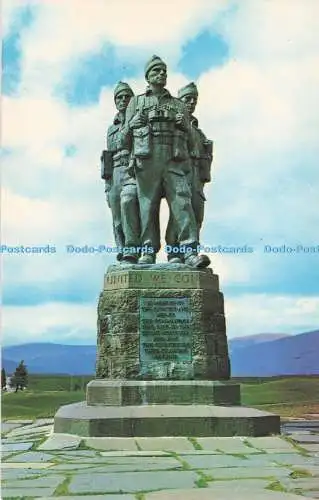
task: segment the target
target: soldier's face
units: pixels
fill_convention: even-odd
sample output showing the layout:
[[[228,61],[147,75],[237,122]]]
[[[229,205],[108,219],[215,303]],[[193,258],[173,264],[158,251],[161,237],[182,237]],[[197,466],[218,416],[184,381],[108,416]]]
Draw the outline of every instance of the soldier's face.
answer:
[[[190,95],[183,96],[181,100],[184,102],[187,109],[190,114],[192,114],[195,110],[197,103],[197,96],[195,95],[190,94]]]
[[[155,66],[148,72],[146,80],[147,80],[149,84],[157,85],[165,87],[164,86],[166,85],[167,77],[167,70],[165,65],[160,64]]]
[[[115,104],[118,111],[125,111],[132,96],[131,93],[128,92],[124,90],[123,91],[117,94],[115,98]]]

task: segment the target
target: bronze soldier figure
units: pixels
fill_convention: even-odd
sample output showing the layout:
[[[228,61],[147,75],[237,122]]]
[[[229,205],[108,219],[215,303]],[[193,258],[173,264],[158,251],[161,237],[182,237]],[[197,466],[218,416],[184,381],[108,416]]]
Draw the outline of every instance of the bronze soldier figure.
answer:
[[[212,152],[213,142],[207,139],[205,135],[198,126],[198,121],[193,114],[197,105],[198,95],[198,91],[196,83],[192,82],[178,90],[178,98],[185,104],[190,116],[192,139],[192,144],[193,148],[191,152],[191,156],[192,168],[189,177],[189,181],[191,186],[192,196],[192,204],[196,220],[198,233],[197,237],[200,241],[200,232],[204,216],[204,205],[205,203],[204,184],[211,181],[211,167],[213,156]],[[166,242],[169,250],[177,246],[177,237],[175,224],[171,213],[166,232]],[[178,258],[182,259],[182,255],[177,255],[176,252],[168,252],[168,260],[171,262],[177,262]]]
[[[121,213],[121,194],[123,187],[125,178],[127,177],[127,170],[130,154],[130,145],[121,137],[121,132],[124,122],[126,109],[131,98],[134,95],[132,90],[128,84],[124,82],[119,82],[114,89],[114,97],[115,105],[118,111],[114,118],[113,123],[108,129],[107,134],[107,150],[102,152],[102,177],[105,181],[105,189],[107,201],[112,213],[113,223],[113,230],[115,243],[118,248],[117,260],[121,260],[123,256],[123,249],[125,242]],[[137,192],[135,183],[135,188],[131,189],[128,198],[129,203],[137,204]],[[135,210],[134,215],[138,222],[139,217],[138,210]]]
[[[167,71],[166,64],[157,56],[153,56],[147,63],[145,69],[145,77],[149,85],[145,93],[131,99],[126,112],[125,124],[122,133],[124,142],[131,140],[132,150],[130,172],[134,171],[140,207],[141,227],[141,235],[131,235],[129,240],[125,234],[125,245],[135,248],[140,244],[144,247],[153,248],[153,253],[143,251],[138,263],[155,263],[156,255],[160,247],[159,212],[161,199],[163,193],[167,201],[176,226],[177,244],[187,248],[185,263],[194,267],[206,267],[209,263],[209,259],[205,256],[197,256],[198,238],[197,225],[192,205],[190,184],[188,178],[191,168],[190,156],[192,136],[191,126],[185,105],[178,99],[173,97],[165,87],[167,78]],[[128,258],[132,260],[132,252]],[[139,258],[136,253],[135,259]]]

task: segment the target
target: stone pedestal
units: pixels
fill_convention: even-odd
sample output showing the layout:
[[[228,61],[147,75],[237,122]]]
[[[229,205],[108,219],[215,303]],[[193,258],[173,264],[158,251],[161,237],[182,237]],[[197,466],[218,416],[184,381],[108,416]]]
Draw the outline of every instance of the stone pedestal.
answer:
[[[189,381],[169,381],[161,380],[147,381],[113,380],[92,380],[87,387],[87,404],[90,406],[123,406],[164,404],[179,405],[192,405],[209,404],[230,406],[233,405],[240,405],[240,384],[225,383],[210,381],[193,380]]]
[[[160,265],[147,269],[133,268],[106,273],[104,289],[100,296],[98,308],[98,350],[96,372],[98,378],[137,380],[155,379],[214,380],[230,379],[230,367],[227,344],[223,295],[219,290],[219,278],[209,269],[197,271],[182,265],[174,266]]]
[[[150,266],[112,266],[105,275],[104,288],[100,296],[98,307],[98,325],[96,379],[87,384],[87,402],[60,407],[55,417],[54,431],[89,436],[231,436],[236,435],[259,436],[280,433],[280,418],[272,414],[240,406],[240,386],[230,382],[230,366],[227,343],[223,295],[220,291],[218,278],[211,269],[195,270],[184,265],[159,264]]]

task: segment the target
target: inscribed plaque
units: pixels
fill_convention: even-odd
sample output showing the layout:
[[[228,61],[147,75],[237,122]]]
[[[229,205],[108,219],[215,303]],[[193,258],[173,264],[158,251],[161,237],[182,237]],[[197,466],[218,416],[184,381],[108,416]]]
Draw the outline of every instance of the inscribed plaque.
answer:
[[[157,362],[169,362],[192,361],[192,356],[191,314],[189,308],[189,298],[162,298],[154,297],[152,298],[140,297],[140,359],[142,363]]]

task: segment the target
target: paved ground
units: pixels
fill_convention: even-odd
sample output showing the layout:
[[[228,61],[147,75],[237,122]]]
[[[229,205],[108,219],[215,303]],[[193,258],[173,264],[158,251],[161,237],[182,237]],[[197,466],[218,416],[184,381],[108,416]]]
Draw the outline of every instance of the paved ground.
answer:
[[[35,421],[7,421],[2,424],[2,499],[61,499],[150,500],[286,500],[301,499],[299,495],[309,498],[319,498],[319,420],[306,429],[300,422],[284,429],[289,434],[281,437],[253,438],[135,438],[100,438],[82,439],[75,436],[52,434],[52,419],[42,419]]]

